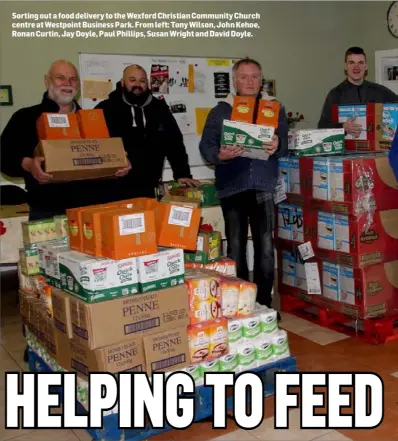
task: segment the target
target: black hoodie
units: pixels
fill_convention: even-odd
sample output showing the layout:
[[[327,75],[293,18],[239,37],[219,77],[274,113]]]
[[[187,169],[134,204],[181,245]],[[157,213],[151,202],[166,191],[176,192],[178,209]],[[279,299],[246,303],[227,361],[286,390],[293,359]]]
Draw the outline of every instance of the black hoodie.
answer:
[[[43,112],[59,112],[59,105],[49,98],[46,91],[40,104],[20,109],[13,114],[0,137],[1,170],[4,174],[14,177],[23,177],[26,185],[28,204],[32,208],[50,213],[58,213],[63,212],[68,208],[97,204],[102,202],[101,185],[107,186],[106,181],[80,181],[60,183],[41,184],[29,173],[22,168],[21,163],[24,157],[33,157],[34,151],[39,141],[36,129],[36,122]],[[80,109],[79,104],[75,101],[76,110]]]
[[[165,158],[167,158],[173,171],[174,180],[181,178],[191,178],[190,168],[182,134],[165,100],[156,98],[149,93],[148,98],[142,106],[133,106],[124,97],[122,87],[119,81],[115,91],[111,92],[108,99],[101,102],[95,107],[103,110],[109,132],[111,137],[121,137],[132,166],[130,173],[125,177],[117,180],[116,186],[109,187],[109,191],[118,193],[117,199],[148,196],[153,196],[154,187],[157,188],[162,177]]]

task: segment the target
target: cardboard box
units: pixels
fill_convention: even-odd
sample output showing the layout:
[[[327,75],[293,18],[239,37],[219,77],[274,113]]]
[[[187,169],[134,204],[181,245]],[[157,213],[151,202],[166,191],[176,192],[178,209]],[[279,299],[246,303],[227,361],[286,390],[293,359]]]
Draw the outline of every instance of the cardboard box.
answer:
[[[146,365],[146,371],[148,375],[150,375],[155,372],[166,372],[172,370],[179,370],[189,365],[189,343],[186,325],[181,327],[150,335],[144,336],[143,340],[144,346]]]
[[[279,123],[280,103],[274,100],[273,101],[269,100],[260,99],[258,104],[258,108],[256,120],[256,124],[266,126],[278,127]]]
[[[310,241],[315,254],[320,259],[348,266],[361,268],[367,266],[398,259],[398,209],[365,213],[361,216],[350,215],[316,210],[306,207],[300,207],[288,204],[280,204],[279,211],[281,205],[285,207],[279,214],[276,235],[280,246],[286,246],[303,243]]]
[[[103,257],[102,250],[101,217],[101,214],[105,212],[107,209],[99,207],[90,209],[82,210],[81,215],[83,231],[82,242],[82,252],[88,255],[101,257],[102,255]]]
[[[233,121],[245,122],[246,123],[253,124],[256,118],[254,114],[255,110],[256,98],[254,97],[247,97],[243,96],[235,95],[233,101],[231,119]]]
[[[100,216],[102,248],[102,255],[112,259],[122,259],[156,253],[158,249],[156,240],[155,215],[153,211],[138,211],[125,209],[104,211]]]
[[[69,370],[74,371],[82,378],[87,380],[90,372],[124,373],[131,372],[145,372],[145,357],[142,337],[131,337],[129,340],[100,348],[91,350],[84,346],[74,339],[70,340],[69,346],[70,350]]]
[[[53,321],[53,325],[58,329],[60,333],[64,334],[68,339],[73,337],[71,317],[70,306],[70,295],[65,292],[53,287],[52,292]]]
[[[184,279],[185,271],[183,250],[179,249],[160,249],[159,253],[137,257],[138,276],[139,284],[139,290],[143,293],[171,287],[184,284]]]
[[[398,282],[397,278],[398,270],[398,261],[377,264],[361,268],[354,268],[320,259],[312,258],[310,262],[317,262],[320,276],[322,295],[316,295],[308,296],[311,302],[349,316],[362,319],[387,316],[396,314],[398,298]],[[302,298],[306,299],[307,287],[305,277],[304,264],[297,249],[289,248],[284,248],[278,251],[278,267],[284,269],[279,272],[278,281],[280,291],[286,294],[297,295]]]
[[[52,176],[55,181],[60,181],[83,180],[109,177],[113,177],[117,171],[128,166],[128,161],[121,138],[95,139],[52,140],[44,140],[39,143],[35,151],[35,156],[39,156],[44,157],[45,161],[44,171]]]
[[[194,208],[200,208],[202,204],[200,199],[191,198],[178,195],[174,195],[168,194],[163,197],[160,202],[162,203],[166,203],[170,204],[177,203],[184,204],[188,206],[190,206]]]
[[[135,258],[130,258],[117,261],[105,258],[98,258],[71,251],[73,252],[64,253],[59,256],[61,279],[61,289],[89,303],[113,299],[138,293],[138,283],[137,264]]]
[[[370,208],[374,210],[386,210],[398,208],[398,183],[389,162],[388,153],[373,153],[364,155],[359,154],[318,159],[308,158],[300,158],[300,170],[301,192],[307,204],[320,209],[351,214],[358,214],[369,211]],[[324,187],[322,191],[316,191],[320,186]]]
[[[64,253],[69,252],[70,249],[69,246],[62,241],[60,242],[54,241],[54,243],[46,243],[38,247],[39,254],[40,258],[40,267],[43,275],[45,274],[48,284],[55,287],[60,288],[61,286],[59,263],[59,257]]]
[[[109,133],[103,111],[102,109],[81,109],[76,113],[80,132],[83,138],[110,138]]]
[[[29,303],[29,322],[28,326],[29,328],[42,345],[47,346],[48,324],[48,316],[45,310],[41,301],[37,302],[30,300]]]
[[[20,256],[19,262],[21,270],[24,274],[28,276],[32,275],[36,275],[40,273],[39,258],[37,247],[33,247],[27,248],[29,247],[21,248],[19,251],[19,258]]]
[[[284,203],[280,203],[277,207],[277,227],[275,232],[275,236],[281,239],[301,243],[305,242],[304,229],[306,227],[304,217],[304,208],[300,206],[294,204]]]
[[[68,223],[67,216],[65,215],[54,216],[56,234],[58,238],[68,238]]]
[[[334,262],[350,266],[361,267],[391,260],[398,259],[398,210],[387,210],[373,213],[371,217],[366,214],[360,217],[342,214],[322,212],[308,213],[306,227],[312,235],[313,248],[317,256],[322,259],[328,259]]]
[[[135,199],[119,201],[115,201],[114,203],[103,204],[91,206],[81,207],[66,210],[68,220],[68,224],[70,248],[75,251],[83,252],[83,238],[84,234],[83,221],[83,212],[87,210],[109,209],[124,208],[133,208],[144,203],[143,201],[144,197],[140,199]]]
[[[23,242],[25,247],[37,244],[45,241],[49,241],[57,239],[55,224],[55,220],[52,218],[35,221],[26,221],[21,224],[22,230]]]
[[[69,369],[76,372],[82,379],[87,379],[90,372],[106,372],[116,374],[130,372],[146,372],[148,376],[155,372],[164,372],[181,369],[187,366],[189,355],[187,328],[185,326],[146,336],[139,334],[126,341],[91,350],[84,346],[74,339],[70,341],[70,353]]]
[[[345,150],[345,140],[344,129],[301,129],[292,131],[289,135],[289,150],[293,152],[296,156],[311,156],[337,154],[343,154]]]
[[[204,184],[196,188],[182,187],[173,188],[169,190],[169,195],[174,196],[182,196],[188,199],[192,199],[196,201],[201,201],[201,206],[204,207],[220,205],[220,201],[216,195],[216,189],[214,184]]]
[[[81,138],[76,113],[42,113],[36,122],[36,127],[39,140],[57,140],[76,139]]]
[[[128,341],[138,333],[151,334],[189,325],[188,296],[186,285],[180,286],[144,294],[137,295],[94,304],[89,304],[76,298],[71,298],[71,313],[74,338],[81,344],[91,349],[107,346],[115,343]]]
[[[202,230],[201,232],[200,230],[197,239],[197,244],[196,253],[185,253],[184,256],[186,262],[191,262],[205,264],[213,263],[219,261],[221,256],[221,250],[222,240],[220,232]]]
[[[391,147],[393,138],[397,129],[398,117],[398,104],[390,103],[370,103],[365,105],[343,106],[333,106],[332,113],[332,118],[334,122],[339,122],[343,123],[349,118],[355,118],[356,123],[361,124],[362,128],[361,134],[359,138],[354,139],[352,135],[347,134],[345,145],[347,150],[382,151],[388,151]]]
[[[269,126],[263,126],[236,121],[224,120],[223,125],[221,144],[228,146],[236,143],[240,146],[244,148],[244,152],[241,156],[255,159],[268,160],[269,155],[262,147],[263,143],[272,141],[273,136],[275,132],[275,127]]]
[[[158,245],[163,247],[178,248],[189,250],[196,250],[197,237],[200,225],[201,217],[201,210],[185,203],[173,202],[172,204],[164,203],[159,203],[155,209],[156,233]]]
[[[55,360],[63,369],[68,370],[70,365],[71,354],[70,349],[70,339],[56,327],[51,319],[48,319],[47,332],[47,348],[49,353]]]

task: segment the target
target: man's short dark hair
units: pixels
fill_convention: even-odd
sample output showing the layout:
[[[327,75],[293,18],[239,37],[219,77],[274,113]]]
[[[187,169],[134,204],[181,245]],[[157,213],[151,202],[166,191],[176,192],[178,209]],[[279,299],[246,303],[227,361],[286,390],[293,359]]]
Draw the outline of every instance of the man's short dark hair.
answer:
[[[262,68],[260,63],[252,58],[247,57],[242,59],[241,59],[234,63],[232,71],[233,71],[234,74],[240,66],[243,65],[253,64],[257,66],[261,72],[262,70]]]
[[[353,54],[356,55],[363,55],[365,58],[366,60],[366,55],[364,51],[361,47],[351,47],[346,51],[345,56],[345,61],[347,61],[348,56]]]

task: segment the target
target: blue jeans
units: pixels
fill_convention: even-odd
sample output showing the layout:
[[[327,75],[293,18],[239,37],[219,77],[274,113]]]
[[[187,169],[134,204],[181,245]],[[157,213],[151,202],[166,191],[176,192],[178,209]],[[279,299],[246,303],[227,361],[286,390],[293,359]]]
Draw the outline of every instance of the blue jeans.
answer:
[[[258,201],[258,192],[254,191],[246,191],[226,198],[221,199],[221,207],[223,212],[227,242],[227,253],[230,258],[236,261],[237,269],[237,276],[244,280],[249,280],[249,272],[247,262],[247,248],[249,220],[251,231],[254,250],[254,263],[253,280],[258,289],[257,298],[258,303],[271,307],[272,301],[272,292],[275,274],[273,229],[275,224],[275,212],[273,199]]]

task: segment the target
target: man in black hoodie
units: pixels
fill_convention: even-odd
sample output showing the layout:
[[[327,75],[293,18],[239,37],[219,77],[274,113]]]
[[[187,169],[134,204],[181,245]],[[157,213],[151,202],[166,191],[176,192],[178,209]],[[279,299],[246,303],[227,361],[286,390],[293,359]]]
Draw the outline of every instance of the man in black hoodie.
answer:
[[[104,199],[104,193],[110,181],[84,180],[72,182],[58,183],[52,182],[51,176],[44,172],[42,166],[44,158],[34,157],[34,151],[39,141],[36,128],[36,122],[43,112],[54,113],[65,113],[78,111],[80,107],[75,98],[79,90],[79,81],[77,69],[72,63],[64,60],[58,60],[52,64],[44,79],[47,90],[44,94],[41,103],[33,106],[20,109],[12,115],[1,136],[1,170],[4,174],[14,177],[24,177],[28,202],[30,209],[30,220],[37,220],[65,213],[65,209],[96,204],[109,201]],[[121,176],[127,173],[128,169],[117,172],[117,176]]]
[[[115,91],[111,92],[108,99],[101,102],[95,108],[103,109],[110,136],[115,137],[121,137],[131,165],[131,171],[124,177],[112,183],[108,190],[117,196],[118,200],[139,197],[155,197],[155,188],[157,188],[162,177],[165,158],[167,158],[173,171],[173,178],[180,183],[189,186],[193,186],[199,184],[192,177],[182,134],[169,108],[164,99],[154,97],[149,89],[146,71],[141,66],[132,65],[125,68],[122,80],[118,83]]]
[[[372,103],[398,103],[398,97],[394,92],[382,85],[365,80],[367,69],[367,62],[366,55],[361,47],[351,47],[346,51],[345,58],[345,71],[348,78],[330,91],[325,100],[320,119],[318,124],[318,128],[344,128],[347,134],[359,137],[361,133],[361,125],[356,123],[352,118],[343,124],[332,121],[332,109],[333,105],[356,105]]]

